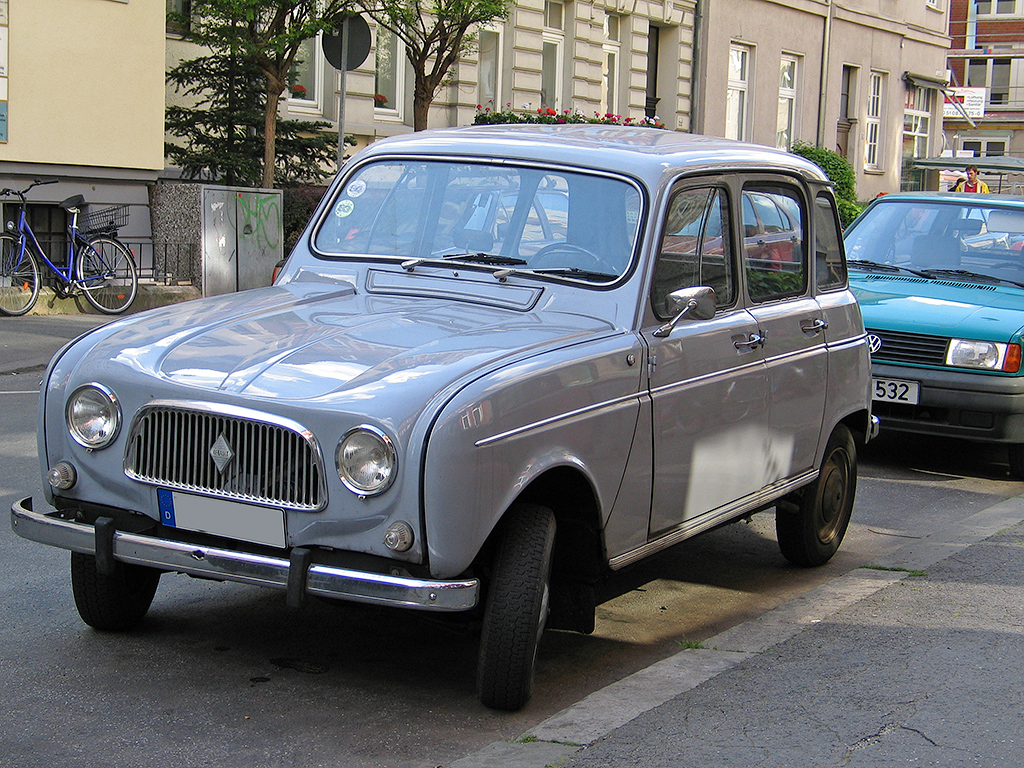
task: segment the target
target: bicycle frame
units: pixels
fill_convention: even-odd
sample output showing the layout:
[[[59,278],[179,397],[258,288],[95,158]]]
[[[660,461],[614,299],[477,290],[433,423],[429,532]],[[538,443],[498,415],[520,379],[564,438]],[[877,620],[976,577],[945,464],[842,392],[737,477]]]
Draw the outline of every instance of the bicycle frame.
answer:
[[[86,246],[88,242],[78,231],[77,223],[78,211],[73,211],[71,223],[67,228],[69,236],[66,267],[55,265],[47,256],[27,221],[25,204],[21,203],[19,207],[19,214],[17,228],[19,235],[19,249],[17,258],[19,263],[25,256],[26,248],[31,247],[35,255],[43,261],[50,269],[64,284],[74,287],[80,285],[85,281],[76,278],[74,271],[74,258],[76,251],[76,245]]]

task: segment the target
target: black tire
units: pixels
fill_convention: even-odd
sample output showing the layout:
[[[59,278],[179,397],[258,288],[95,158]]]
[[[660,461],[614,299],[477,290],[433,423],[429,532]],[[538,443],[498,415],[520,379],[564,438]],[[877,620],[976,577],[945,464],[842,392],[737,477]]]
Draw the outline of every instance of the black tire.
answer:
[[[18,258],[20,243],[19,238],[4,233],[0,238],[0,314],[10,316],[20,316],[30,311],[37,301],[40,287],[40,280],[38,264],[31,252],[27,248],[22,258]]]
[[[1024,445],[1020,444],[1012,444],[1008,446],[1010,475],[1014,478],[1019,479],[1024,479]]]
[[[547,620],[550,598],[550,580],[556,525],[553,513],[546,507],[530,504],[513,506],[506,515],[494,560],[484,613],[477,674],[477,691],[482,704],[494,709],[512,711],[522,708],[532,695],[537,648]]]
[[[838,549],[849,525],[856,492],[857,472],[856,444],[849,429],[840,423],[833,431],[826,446],[820,471],[817,480],[778,505],[776,511],[776,526],[778,542],[783,555],[795,566],[818,566],[828,561]]]
[[[95,629],[110,631],[124,631],[132,629],[140,623],[150,607],[162,572],[148,567],[117,562],[111,575],[100,574],[96,568],[95,556],[71,552],[71,572],[73,593],[77,609],[84,622]]]
[[[133,302],[137,293],[138,281],[137,267],[130,250],[117,240],[104,236],[99,236],[82,245],[76,255],[76,269],[78,284],[89,303],[103,314],[118,314],[124,312]]]

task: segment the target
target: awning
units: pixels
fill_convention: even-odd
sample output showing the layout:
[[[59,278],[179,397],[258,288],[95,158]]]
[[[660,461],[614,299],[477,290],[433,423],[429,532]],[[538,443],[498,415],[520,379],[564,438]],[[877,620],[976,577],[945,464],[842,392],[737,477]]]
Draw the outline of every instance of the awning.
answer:
[[[964,169],[969,165],[976,165],[980,172],[999,174],[1024,174],[1024,159],[1010,156],[980,157],[963,157],[941,156],[937,157],[917,159],[913,161],[915,167],[931,169]]]
[[[964,119],[968,121],[972,128],[976,128],[977,124],[968,114],[953,92],[949,88],[949,80],[942,78],[914,73],[905,70],[902,77],[904,81],[913,86],[936,90],[942,93],[947,102],[952,103]]]

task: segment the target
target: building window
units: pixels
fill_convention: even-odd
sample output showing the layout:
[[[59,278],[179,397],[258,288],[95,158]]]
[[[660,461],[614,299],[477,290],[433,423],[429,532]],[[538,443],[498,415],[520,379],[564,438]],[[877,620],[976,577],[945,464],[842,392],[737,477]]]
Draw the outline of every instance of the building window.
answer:
[[[604,21],[604,36],[605,42],[603,46],[601,111],[606,113],[617,113],[617,103],[616,94],[618,87],[618,76],[620,49],[620,17],[612,14],[606,14]]]
[[[961,143],[961,149],[967,151],[972,151],[975,157],[998,157],[1006,155],[1009,138],[1007,135],[1001,135],[997,138],[977,137],[963,137]]]
[[[975,0],[976,12],[977,16],[988,15],[1000,15],[1004,16],[1011,15],[1022,15],[1019,3],[1022,0]]]
[[[865,149],[864,162],[865,168],[876,170],[881,168],[880,155],[880,149],[882,141],[882,123],[884,99],[884,76],[880,73],[872,72],[869,77],[865,127]]]
[[[500,33],[495,30],[481,29],[478,38],[478,103],[484,107],[497,110],[501,108],[499,95],[500,91],[501,53],[501,40]]]
[[[741,140],[747,139],[748,86],[750,78],[751,50],[748,46],[731,45],[729,54],[726,120],[725,138]]]
[[[849,158],[849,136],[853,126],[855,116],[851,112],[851,95],[853,90],[855,74],[855,68],[850,66],[843,66],[841,79],[839,119],[837,125],[837,151],[843,158]]]
[[[191,4],[190,0],[166,0],[166,11],[168,15],[166,26],[166,33],[176,35],[183,35],[189,31],[188,19],[191,9]]]
[[[319,111],[321,106],[320,101],[322,91],[324,70],[323,64],[325,60],[321,50],[320,36],[302,41],[289,74],[289,109],[294,108]]]
[[[903,154],[905,158],[922,158],[928,156],[928,149],[934,89],[915,87],[907,90],[904,114],[904,145]]]
[[[556,0],[545,0],[544,9],[544,26],[542,46],[542,60],[541,107],[557,108],[561,100],[561,78],[564,37],[564,5]]]
[[[790,150],[794,139],[797,87],[797,58],[784,55],[781,60],[780,69],[776,144],[779,149]]]
[[[377,113],[386,116],[399,117],[403,94],[402,62],[403,52],[399,40],[396,35],[382,27],[378,27],[375,54],[376,69],[374,91],[374,106]]]
[[[972,58],[967,60],[966,75],[967,87],[987,87],[987,106],[1006,106],[1011,103],[1010,90],[1012,60],[1008,58]]]
[[[658,93],[659,66],[660,54],[660,28],[652,24],[649,28],[646,75],[645,116],[652,119],[657,116],[660,97]]]

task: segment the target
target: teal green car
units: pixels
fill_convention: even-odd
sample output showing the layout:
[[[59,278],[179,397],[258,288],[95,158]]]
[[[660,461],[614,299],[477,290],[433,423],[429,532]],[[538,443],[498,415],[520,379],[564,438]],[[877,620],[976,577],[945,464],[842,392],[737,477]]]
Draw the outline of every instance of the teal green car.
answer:
[[[876,198],[844,234],[852,289],[860,302],[871,351],[873,413],[880,418],[882,429],[1008,445],[1011,475],[1024,479],[1024,373],[1020,364],[1024,335],[1024,197],[942,193],[901,193]]]

